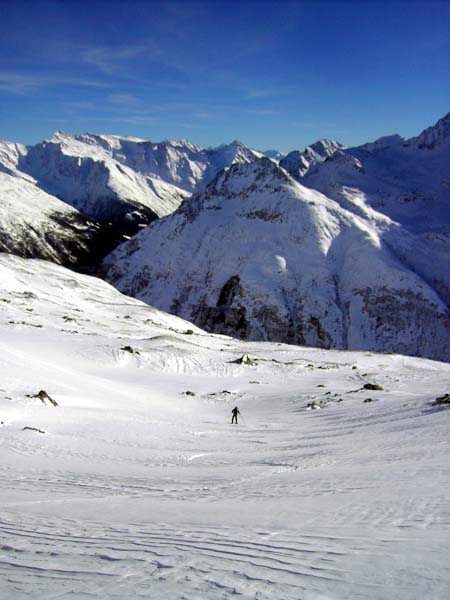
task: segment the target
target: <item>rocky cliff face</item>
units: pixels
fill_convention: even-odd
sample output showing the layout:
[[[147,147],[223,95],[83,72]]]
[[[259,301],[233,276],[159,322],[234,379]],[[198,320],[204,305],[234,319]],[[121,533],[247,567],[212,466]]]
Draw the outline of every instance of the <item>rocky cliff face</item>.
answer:
[[[433,358],[450,359],[450,323],[448,311],[438,292],[407,264],[397,248],[407,248],[411,236],[389,218],[364,205],[358,214],[317,192],[301,185],[270,159],[263,158],[252,163],[235,165],[219,175],[205,190],[184,203],[176,213],[153,224],[111,254],[104,263],[108,279],[122,291],[189,320],[209,330],[255,340],[273,340],[329,348],[355,348],[416,354]],[[391,244],[393,237],[401,242]]]

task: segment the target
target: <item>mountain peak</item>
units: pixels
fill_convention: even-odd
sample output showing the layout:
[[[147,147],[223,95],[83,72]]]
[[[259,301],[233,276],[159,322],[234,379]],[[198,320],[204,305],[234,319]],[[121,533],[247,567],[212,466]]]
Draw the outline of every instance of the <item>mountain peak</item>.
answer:
[[[293,181],[287,171],[280,167],[278,164],[268,157],[263,156],[251,162],[247,163],[233,163],[230,167],[220,174],[212,184],[216,190],[221,189],[232,184],[233,190],[237,187],[242,190],[245,189],[254,189],[261,186],[267,188],[270,182],[288,182]]]
[[[430,150],[446,144],[450,138],[450,112],[437,121],[435,125],[425,129],[419,136],[412,138],[407,141],[407,145],[409,146],[413,145],[420,149],[426,149]]]
[[[259,152],[264,155],[278,162],[283,158],[286,156],[286,152],[281,151],[274,149],[267,149],[269,150],[259,151]]]
[[[280,165],[289,172],[294,179],[299,179],[305,177],[311,170],[315,166],[322,163],[336,152],[345,149],[345,146],[334,140],[325,139],[321,139],[311,145],[306,147],[302,152],[295,150],[291,152],[280,161]]]
[[[345,146],[334,140],[323,138],[312,144],[306,147],[313,150],[322,156],[325,155],[330,155],[338,150],[342,150]]]

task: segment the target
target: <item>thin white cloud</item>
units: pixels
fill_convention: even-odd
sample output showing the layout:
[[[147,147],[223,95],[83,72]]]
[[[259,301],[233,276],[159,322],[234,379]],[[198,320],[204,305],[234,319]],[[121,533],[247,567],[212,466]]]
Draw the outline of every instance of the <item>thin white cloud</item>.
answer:
[[[51,76],[32,75],[25,73],[20,73],[0,72],[0,92],[4,92],[17,95],[31,95],[42,88],[55,85],[59,86],[64,85],[84,87],[103,88],[110,87],[109,84],[99,81],[76,78],[70,78]]]
[[[47,84],[46,80],[42,78],[34,76],[3,72],[0,72],[0,91],[18,95],[28,95],[33,93],[38,89]]]
[[[245,97],[246,100],[265,98],[270,97],[276,95],[277,92],[273,91],[275,90],[268,89],[253,89],[248,91]]]
[[[148,51],[147,45],[140,44],[118,48],[102,47],[90,48],[82,52],[82,60],[85,62],[93,65],[103,72],[110,75],[115,73],[123,67],[123,63],[129,60],[144,54]]]
[[[115,94],[111,94],[107,99],[109,103],[119,105],[130,106],[134,106],[140,102],[137,97],[131,94],[123,93],[117,93]]]

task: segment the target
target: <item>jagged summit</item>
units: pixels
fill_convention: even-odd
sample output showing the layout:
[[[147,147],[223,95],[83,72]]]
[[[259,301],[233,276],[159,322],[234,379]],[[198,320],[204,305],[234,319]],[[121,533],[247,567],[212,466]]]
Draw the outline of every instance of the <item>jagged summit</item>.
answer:
[[[449,143],[450,137],[450,111],[442,118],[438,120],[436,124],[424,130],[419,136],[411,138],[407,142],[408,145],[413,145],[420,149],[426,149],[431,150]]]
[[[263,156],[249,163],[237,163],[233,164],[227,169],[220,173],[207,189],[213,188],[217,191],[227,190],[230,193],[235,193],[239,190],[244,191],[253,191],[263,181],[262,188],[267,189],[274,186],[279,187],[280,183],[294,182],[289,173],[268,157]]]
[[[306,147],[304,151],[312,151],[321,157],[329,156],[336,151],[344,148],[344,146],[338,142],[334,140],[328,139],[321,139],[316,142]]]
[[[325,161],[306,173],[301,179],[304,185],[318,190],[337,201],[343,206],[348,208],[350,204],[363,203],[383,213],[409,229],[413,233],[427,233],[443,231],[450,226],[450,194],[448,184],[448,176],[450,144],[450,113],[418,136],[407,140],[398,135],[385,136],[373,142],[356,147],[343,149],[335,153]]]
[[[300,179],[304,176],[317,165],[323,162],[337,151],[344,149],[345,147],[337,141],[325,139],[322,139],[307,147],[302,151],[293,151],[288,154],[280,161],[280,165],[284,168],[296,179]]]
[[[198,193],[183,203],[178,211],[187,216],[190,221],[203,210],[216,211],[225,207],[230,201],[235,200],[242,204],[255,202],[255,197],[259,209],[263,210],[266,205],[270,205],[275,196],[283,193],[283,187],[290,185],[298,185],[289,174],[270,158],[263,156],[250,163],[236,163],[220,172],[206,188],[203,192]]]
[[[203,188],[223,169],[236,162],[251,162],[262,155],[250,149],[238,140],[213,148],[204,149],[186,140],[166,140],[159,142],[130,137],[87,133],[79,135],[73,135],[59,131],[41,145],[45,147],[50,144],[58,146],[65,155],[89,158],[107,163],[114,161],[146,177],[150,177],[185,190],[189,193]]]

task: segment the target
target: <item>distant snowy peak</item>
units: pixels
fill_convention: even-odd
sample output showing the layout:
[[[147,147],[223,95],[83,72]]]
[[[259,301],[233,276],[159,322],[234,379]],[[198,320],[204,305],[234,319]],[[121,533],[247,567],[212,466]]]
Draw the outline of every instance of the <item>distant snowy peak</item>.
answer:
[[[177,208],[187,195],[184,191],[162,181],[155,181],[116,160],[110,146],[111,136],[104,136],[107,140],[91,135],[73,136],[58,132],[50,140],[28,147],[27,152],[19,162],[18,168],[23,172],[33,176],[41,188],[87,214],[101,221],[110,221],[116,223],[135,223],[134,232],[141,226],[159,217],[165,216]]]
[[[334,140],[322,139],[307,147],[302,152],[294,151],[288,154],[280,161],[280,165],[288,171],[294,178],[298,179],[304,177],[314,166],[322,163],[336,152],[345,148],[342,144]]]
[[[220,173],[212,183],[208,186],[207,191],[210,195],[212,189],[217,193],[224,195],[226,197],[232,197],[252,192],[259,188],[262,190],[279,190],[281,183],[293,182],[292,178],[287,173],[268,157],[262,157],[250,163],[238,163],[234,164],[226,170]]]
[[[264,156],[260,153],[251,149],[237,140],[235,140],[229,144],[225,144],[217,147],[209,149],[206,151],[209,156],[214,158],[217,166],[220,161],[224,163],[224,166],[229,166],[235,163],[248,163]]]
[[[186,217],[189,222],[193,220],[203,211],[215,211],[225,209],[228,202],[235,200],[241,203],[245,202],[247,198],[256,199],[257,208],[262,214],[267,204],[271,203],[275,194],[280,195],[283,185],[291,184],[298,185],[289,175],[286,171],[279,167],[272,159],[264,156],[250,163],[236,163],[220,172],[204,191],[194,195],[181,206],[178,212]]]
[[[261,155],[262,154],[278,162],[282,159],[287,155],[287,153],[274,149],[268,149],[270,150],[261,151]]]
[[[298,151],[297,150],[291,152],[279,161],[280,166],[281,166],[296,179],[299,179],[306,174],[309,168],[310,163],[304,155],[304,152]]]
[[[426,129],[418,136],[407,141],[408,145],[416,146],[419,149],[424,149],[431,150],[450,143],[450,112],[441,119],[434,125]]]
[[[114,161],[140,175],[161,181],[190,193],[203,188],[211,181],[218,172],[234,163],[249,162],[262,156],[238,141],[214,148],[204,149],[186,140],[154,142],[137,138],[93,134],[71,135],[57,131],[44,145],[57,145],[65,155],[91,159],[108,163]]]
[[[384,151],[387,149],[394,148],[405,143],[404,138],[397,134],[390,135],[384,136],[372,142],[367,143],[357,147],[357,150],[368,152],[377,152]],[[349,151],[351,154],[355,149],[350,148]]]
[[[305,155],[311,156],[311,158],[319,158],[324,159],[330,156],[338,150],[342,150],[346,147],[334,140],[322,139],[309,146],[305,150]]]
[[[439,233],[447,238],[450,225],[450,180],[449,176],[450,138],[450,113],[418,136],[407,140],[398,135],[385,136],[373,142],[356,147],[348,148],[337,151],[326,160],[304,174],[301,180],[304,185],[319,191],[346,207],[364,204],[384,214],[403,225],[412,233],[419,234]],[[441,255],[442,249],[436,249],[437,254]]]

